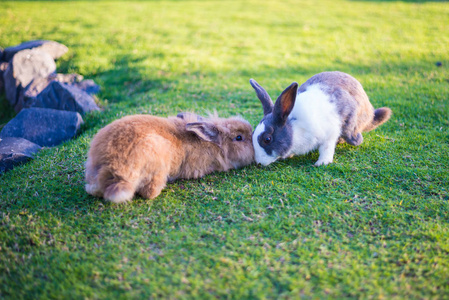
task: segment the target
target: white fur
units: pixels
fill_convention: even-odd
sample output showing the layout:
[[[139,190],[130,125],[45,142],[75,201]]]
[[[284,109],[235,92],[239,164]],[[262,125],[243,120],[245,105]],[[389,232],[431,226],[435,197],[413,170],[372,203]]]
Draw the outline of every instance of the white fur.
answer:
[[[297,95],[295,104],[293,109],[289,116],[290,121],[293,129],[293,140],[292,147],[285,157],[293,155],[302,155],[318,148],[320,153],[319,158],[315,165],[325,165],[332,162],[336,144],[341,132],[341,121],[336,108],[335,104],[330,102],[329,95],[323,92],[320,88],[319,84],[315,84],[308,87],[307,90]]]
[[[99,192],[101,195],[100,190],[97,184],[87,184],[86,183],[85,188],[87,192],[88,193],[92,195],[97,195]]]
[[[127,190],[123,190],[118,193],[115,194],[111,197],[105,199],[114,203],[124,203],[132,200],[132,199],[134,195],[134,191]]]
[[[94,173],[94,169],[92,166],[92,162],[89,156],[85,164],[86,168],[86,178],[90,178],[88,182],[85,186],[86,191],[90,194],[95,196],[102,197],[102,193],[101,190],[98,185],[98,184],[92,179],[98,175],[96,174],[91,174]]]
[[[258,141],[258,137],[265,131],[265,125],[262,121],[256,128],[253,134],[253,138],[252,141],[255,152],[255,158],[256,162],[266,166],[273,162],[278,158],[276,152],[275,154],[273,150],[272,156],[268,155],[263,148],[259,145]]]

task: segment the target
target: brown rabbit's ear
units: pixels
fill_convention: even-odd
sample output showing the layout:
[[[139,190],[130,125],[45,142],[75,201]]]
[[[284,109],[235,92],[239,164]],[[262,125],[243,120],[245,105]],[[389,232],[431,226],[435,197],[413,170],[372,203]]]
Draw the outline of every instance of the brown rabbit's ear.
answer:
[[[250,83],[256,92],[257,96],[261,102],[263,107],[264,115],[264,116],[272,112],[273,108],[273,103],[269,95],[264,88],[259,85],[254,79],[250,79]]]
[[[274,121],[280,125],[284,125],[288,117],[294,106],[297,94],[298,87],[298,83],[294,82],[283,91],[276,101],[273,111]]]
[[[181,112],[177,114],[177,118],[178,118],[182,119],[187,120],[191,119],[193,122],[193,120],[200,121],[204,121],[204,118],[194,113],[188,112]]]
[[[194,133],[201,139],[205,141],[214,143],[218,145],[221,145],[221,137],[218,128],[214,125],[210,123],[204,122],[196,122],[194,123],[190,123],[186,124],[186,130]]]

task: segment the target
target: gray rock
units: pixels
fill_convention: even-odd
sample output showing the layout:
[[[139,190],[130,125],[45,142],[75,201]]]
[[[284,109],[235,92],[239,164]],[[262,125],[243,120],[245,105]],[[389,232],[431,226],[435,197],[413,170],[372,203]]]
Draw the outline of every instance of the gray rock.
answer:
[[[55,75],[51,75],[50,74],[49,79],[54,80],[60,82],[66,83],[70,85],[74,86],[91,95],[96,94],[100,91],[100,86],[96,84],[93,80],[89,79],[83,80],[83,76],[75,73],[76,74],[64,74],[58,73]]]
[[[33,41],[28,41],[16,46],[5,48],[3,51],[3,60],[8,61],[13,58],[14,55],[19,52],[26,49],[39,49],[48,53],[53,59],[57,59],[63,55],[68,51],[68,48],[64,45],[54,41],[42,40],[35,40]]]
[[[10,64],[8,68],[12,68],[14,77],[19,80],[23,87],[26,87],[32,81],[37,78],[45,78],[56,71],[56,66],[55,62],[51,56],[47,53],[36,49],[26,50],[21,51],[15,55]]]
[[[90,95],[92,95],[96,94],[100,92],[100,86],[96,84],[95,83],[94,81],[90,79],[86,79],[79,82],[74,82],[73,85],[77,87],[83,91]]]
[[[100,87],[91,80],[83,80],[83,76],[76,74],[57,74],[53,73],[46,78],[36,78],[24,89],[20,89],[15,107],[19,112],[22,108],[37,107],[58,109],[62,110],[77,111],[82,114],[86,112],[99,109],[94,99],[89,95],[99,91]]]
[[[83,80],[83,76],[75,73],[71,74],[53,73],[39,83],[34,85],[43,87],[38,91],[40,92],[49,84],[53,81],[57,81],[62,83],[66,83],[70,85],[74,86],[91,95],[98,93],[100,91],[100,87],[94,81],[90,79]],[[39,94],[33,91],[33,95],[36,96]]]
[[[78,132],[83,121],[81,115],[76,112],[39,108],[29,108],[27,109],[23,109],[16,117],[6,124],[0,133],[0,138],[13,137],[20,137],[28,140],[43,147],[50,147],[55,146],[65,141],[74,137]]]
[[[20,164],[32,158],[34,154],[42,148],[40,146],[22,138],[8,137],[0,140],[0,174],[6,171],[10,170],[15,166]]]
[[[33,80],[26,88],[23,92],[25,97],[30,98],[35,97],[45,89],[51,82],[56,81],[64,83],[67,83],[71,85],[76,85],[82,82],[84,76],[77,74],[71,74],[52,73],[48,77],[44,78],[39,77]],[[28,101],[25,99],[25,103]]]
[[[17,113],[22,109],[23,99],[18,99],[24,95],[24,89],[34,80],[39,80],[43,78],[47,78],[50,74],[55,73],[56,69],[56,65],[52,57],[46,52],[36,49],[29,50],[23,50],[17,53],[10,62],[4,73],[4,82],[6,94],[6,97],[9,102],[14,108]]]
[[[46,78],[37,78],[32,81],[26,88],[22,89],[21,88],[21,93],[18,98],[19,103],[16,104],[16,106],[21,106],[25,108],[28,107],[26,104],[29,100],[27,99],[35,97],[45,89],[54,79],[50,79],[52,78],[54,74],[53,74]]]
[[[65,83],[73,84],[79,82],[83,80],[83,76],[75,73],[71,74],[67,74],[57,73],[56,74],[52,74],[48,77],[49,81],[57,81]]]
[[[68,111],[75,111],[81,114],[95,110],[100,110],[92,96],[73,85],[57,81],[52,81],[44,90],[34,97],[31,95],[36,92],[32,90],[27,91],[24,98],[25,100],[24,107],[34,107],[49,108]]]
[[[37,97],[51,82],[56,81],[73,84],[78,82],[82,80],[83,76],[76,74],[61,74],[51,73],[48,77],[44,78],[39,77],[33,80],[25,89],[21,89],[21,94],[19,94],[18,100],[20,103],[16,104],[16,106],[27,107],[31,107],[32,105],[28,103],[35,100],[30,98],[33,98]]]
[[[4,72],[7,68],[9,64],[6,62],[0,62],[0,92],[2,92],[4,88],[4,80],[3,76]]]

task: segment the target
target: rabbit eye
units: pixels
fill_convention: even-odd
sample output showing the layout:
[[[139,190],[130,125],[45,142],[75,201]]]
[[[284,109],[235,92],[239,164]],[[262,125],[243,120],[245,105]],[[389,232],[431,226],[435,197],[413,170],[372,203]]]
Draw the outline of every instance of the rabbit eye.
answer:
[[[267,136],[264,140],[265,145],[266,144],[269,144],[271,142],[272,138],[271,136]]]
[[[235,140],[238,141],[242,141],[243,139],[244,138],[240,135],[239,135],[235,137]]]

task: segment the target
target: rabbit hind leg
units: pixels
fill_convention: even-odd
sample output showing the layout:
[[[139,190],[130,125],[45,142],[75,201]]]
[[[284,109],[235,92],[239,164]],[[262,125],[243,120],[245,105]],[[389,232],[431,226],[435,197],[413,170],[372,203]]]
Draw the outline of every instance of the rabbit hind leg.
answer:
[[[350,135],[346,135],[344,138],[347,143],[354,146],[359,146],[363,141],[363,137],[361,133],[354,133]]]
[[[85,188],[86,192],[94,196],[99,197],[103,197],[103,193],[100,186],[99,187],[98,179],[98,175],[100,167],[96,166],[92,163],[92,159],[89,157],[86,162],[85,179],[86,183]]]
[[[166,185],[168,176],[169,175],[165,172],[160,172],[158,173],[153,175],[150,181],[146,182],[137,192],[143,197],[147,199],[153,199],[157,197],[161,192]]]
[[[359,129],[358,128],[357,119],[356,115],[353,113],[348,116],[348,117],[342,129],[341,136],[348,144],[355,146],[359,146],[363,141],[363,137]]]

